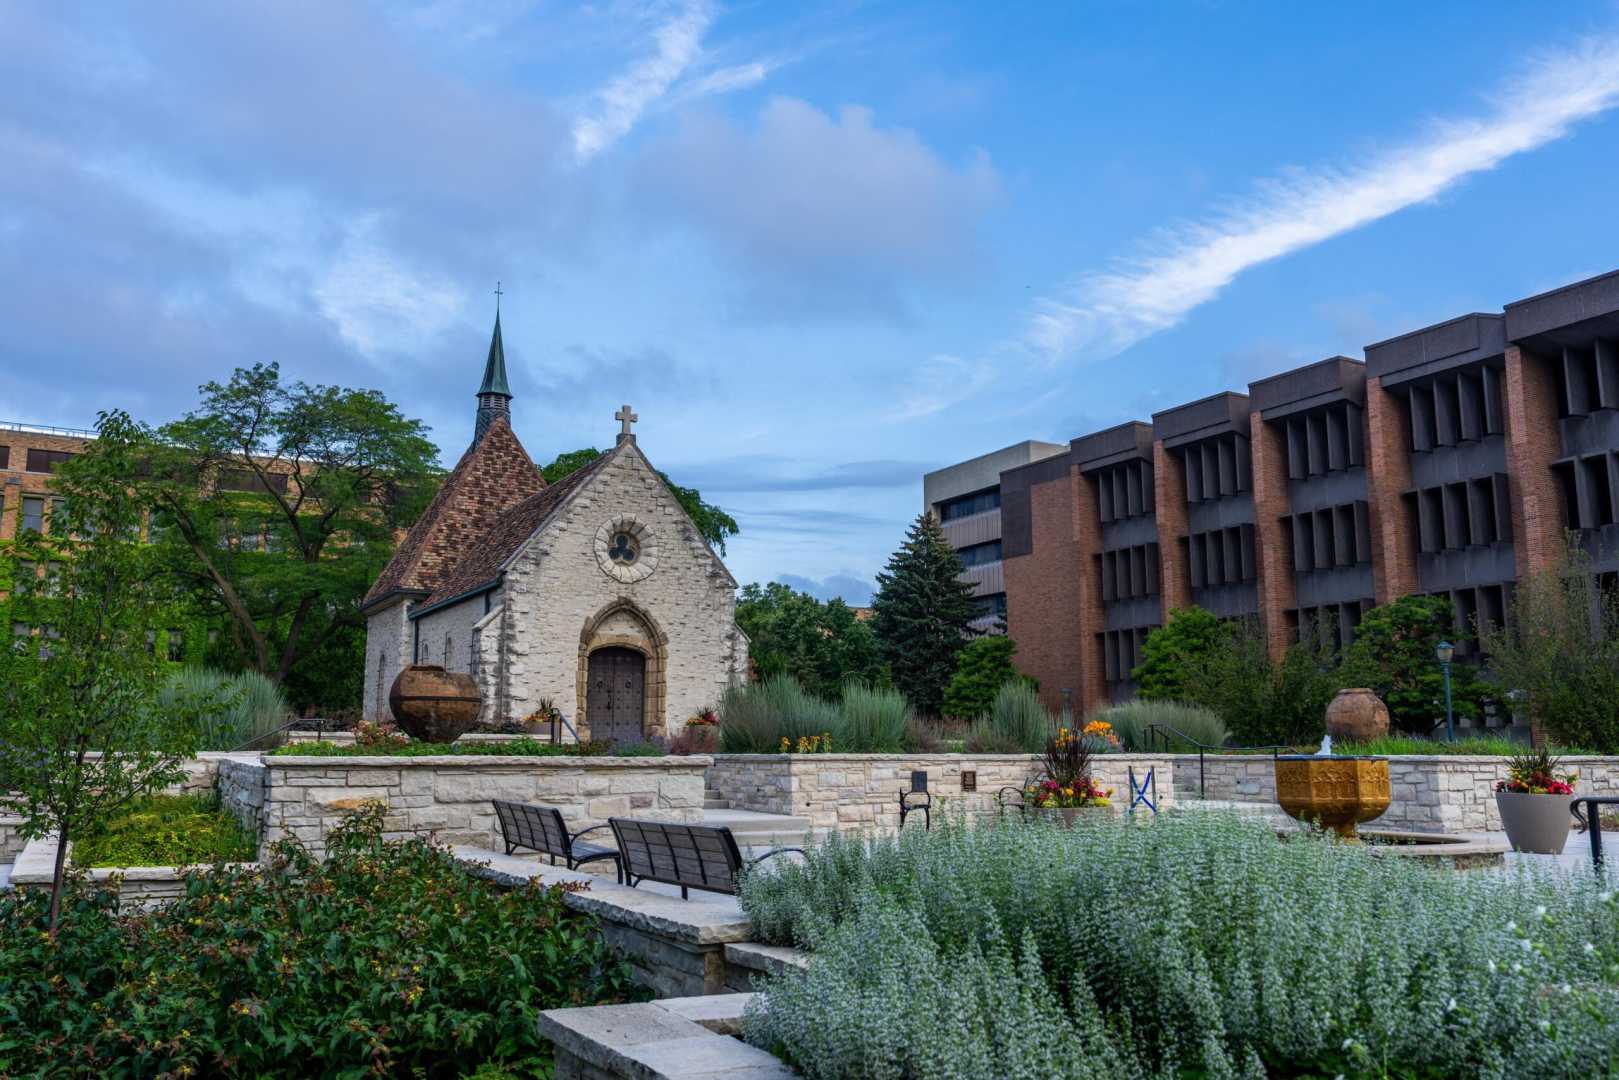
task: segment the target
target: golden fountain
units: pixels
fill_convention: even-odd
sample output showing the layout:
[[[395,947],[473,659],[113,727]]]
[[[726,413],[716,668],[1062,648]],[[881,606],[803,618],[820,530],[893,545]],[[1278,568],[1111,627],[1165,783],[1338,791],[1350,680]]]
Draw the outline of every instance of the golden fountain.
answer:
[[[1332,755],[1330,734],[1324,740],[1320,752],[1313,755],[1278,755],[1275,760],[1275,778],[1278,804],[1293,818],[1324,828],[1331,828],[1343,839],[1358,843],[1357,825],[1380,817],[1390,806],[1391,792],[1387,758],[1362,756]]]

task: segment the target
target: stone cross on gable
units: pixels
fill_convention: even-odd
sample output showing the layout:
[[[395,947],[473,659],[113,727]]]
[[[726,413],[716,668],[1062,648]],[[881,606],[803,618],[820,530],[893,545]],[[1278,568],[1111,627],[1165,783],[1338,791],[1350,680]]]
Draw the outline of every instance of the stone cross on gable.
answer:
[[[634,440],[632,426],[639,418],[629,404],[624,404],[614,415],[614,419],[621,421],[621,431],[618,437],[618,441]]]

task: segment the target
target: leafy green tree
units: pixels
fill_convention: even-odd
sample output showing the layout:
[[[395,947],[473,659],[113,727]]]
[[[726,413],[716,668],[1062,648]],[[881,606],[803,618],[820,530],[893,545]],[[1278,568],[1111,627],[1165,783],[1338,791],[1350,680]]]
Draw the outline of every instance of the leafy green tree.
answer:
[[[1371,609],[1363,615],[1343,662],[1342,675],[1346,685],[1370,687],[1390,709],[1391,723],[1400,730],[1426,736],[1445,720],[1444,675],[1435,655],[1440,641],[1462,644],[1466,636],[1455,631],[1450,601],[1446,597],[1411,595]],[[1482,680],[1475,665],[1459,660],[1453,661],[1451,674],[1453,710],[1458,717],[1481,717],[1494,698],[1490,685]]]
[[[1299,641],[1289,647],[1280,661],[1272,660],[1257,619],[1250,617],[1219,623],[1216,643],[1187,664],[1186,699],[1216,712],[1239,745],[1297,745],[1317,742],[1325,730],[1325,709],[1342,684],[1330,640],[1316,628],[1306,627]]]
[[[943,705],[944,715],[960,718],[975,718],[987,713],[997,694],[1006,683],[1022,678],[1033,686],[1036,681],[1020,675],[1012,661],[1017,648],[1012,639],[1002,634],[988,634],[968,642],[957,655],[955,671],[945,691]]]
[[[1165,625],[1150,632],[1144,641],[1142,661],[1131,672],[1137,684],[1137,697],[1150,700],[1193,701],[1194,697],[1190,676],[1191,671],[1223,642],[1221,623],[1213,614],[1197,606],[1172,611]]]
[[[971,624],[979,614],[970,585],[962,581],[963,563],[930,513],[922,513],[911,526],[901,547],[891,556],[885,571],[877,575],[879,589],[873,604],[873,624],[882,658],[888,665],[895,686],[925,715],[940,715],[945,689],[955,670],[957,655],[973,635]]]
[[[726,539],[739,533],[739,525],[733,517],[718,507],[703,500],[698,489],[678,486],[661,469],[658,474],[695,525],[700,535],[721,554],[726,554]],[[554,483],[602,456],[603,452],[595,448],[585,448],[559,454],[554,460],[540,469],[542,476],[548,484]]]
[[[838,698],[846,681],[854,678],[877,686],[887,682],[871,625],[860,620],[841,599],[824,602],[779,582],[765,584],[751,583],[741,589],[736,610],[737,625],[749,636],[750,657],[756,674],[761,678],[790,673],[807,690],[823,698]]]
[[[12,606],[13,636],[0,661],[0,806],[20,816],[25,838],[56,837],[48,932],[54,942],[59,923],[66,851],[71,839],[137,797],[178,780],[198,737],[197,701],[167,710],[154,707],[165,667],[151,648],[169,598],[154,564],[154,553],[137,542],[144,506],[126,482],[134,473],[147,437],[124,413],[101,414],[96,450],[61,465],[53,479],[54,490],[66,500],[52,517],[49,534],[21,533],[10,556],[24,567],[53,567],[48,578],[26,573],[16,580]]]
[[[360,601],[393,552],[396,534],[418,517],[436,479],[436,451],[422,422],[407,418],[377,391],[282,382],[276,364],[237,369],[228,382],[203,384],[200,408],[154,432],[141,432],[140,468],[130,474],[151,511],[149,538],[164,570],[203,614],[218,620],[224,631],[216,647],[232,652],[237,665],[252,668],[282,684],[296,667],[336,646],[344,653],[327,665],[362,665]]]

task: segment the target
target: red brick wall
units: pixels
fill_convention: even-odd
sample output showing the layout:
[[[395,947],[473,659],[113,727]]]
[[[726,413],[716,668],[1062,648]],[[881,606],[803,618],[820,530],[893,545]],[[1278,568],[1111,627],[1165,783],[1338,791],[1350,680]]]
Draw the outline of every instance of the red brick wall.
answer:
[[[1506,348],[1503,383],[1509,487],[1517,573],[1520,579],[1550,564],[1558,555],[1568,523],[1566,509],[1550,465],[1560,454],[1556,377],[1549,362],[1512,344]]]
[[[1094,593],[1089,553],[1082,552],[1079,540],[1078,519],[1082,488],[1087,488],[1073,467],[1056,479],[1030,488],[1032,544],[1030,554],[1004,560],[1008,634],[1018,646],[1014,660],[1020,672],[1039,680],[1041,700],[1053,711],[1061,709],[1061,689],[1072,689],[1075,713],[1082,711],[1084,648],[1088,627],[1082,626],[1083,615]]]
[[[1281,520],[1289,511],[1285,438],[1281,429],[1264,421],[1257,410],[1250,415],[1252,482],[1255,516],[1255,553],[1259,615],[1268,650],[1273,658],[1280,659],[1287,649],[1290,633],[1285,613],[1296,606],[1296,589],[1291,556]]]
[[[1191,605],[1190,585],[1183,542],[1188,534],[1188,511],[1183,457],[1166,449],[1162,441],[1154,441],[1154,471],[1156,508],[1160,558],[1161,622],[1166,622],[1171,612]]]
[[[1076,557],[1079,564],[1078,617],[1074,628],[1078,636],[1077,646],[1080,660],[1079,685],[1075,687],[1074,704],[1076,715],[1083,715],[1108,703],[1102,643],[1097,636],[1103,628],[1105,617],[1096,557],[1102,547],[1101,530],[1096,483],[1076,471],[1075,500]]]
[[[1403,397],[1383,390],[1380,378],[1372,377],[1366,382],[1366,402],[1369,523],[1373,548],[1373,570],[1375,601],[1380,605],[1418,591],[1414,512],[1403,493],[1412,486],[1409,450],[1409,408]]]
[[[84,438],[0,429],[0,446],[9,447],[7,468],[0,470],[0,541],[13,538],[20,520],[22,495],[46,497],[46,529],[50,528],[48,518],[50,512],[51,474],[26,471],[27,453],[30,448],[65,451],[76,454],[83,452],[90,440]]]

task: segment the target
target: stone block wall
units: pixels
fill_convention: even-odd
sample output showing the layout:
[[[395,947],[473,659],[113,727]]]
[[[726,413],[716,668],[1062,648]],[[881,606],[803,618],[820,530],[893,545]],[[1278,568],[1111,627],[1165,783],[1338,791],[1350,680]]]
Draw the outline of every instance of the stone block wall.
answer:
[[[994,813],[998,789],[1007,786],[1020,787],[1041,769],[1036,755],[985,755],[963,754],[901,755],[816,754],[812,755],[716,755],[708,772],[708,788],[737,809],[809,817],[815,830],[891,829],[899,826],[898,794],[909,787],[912,770],[926,770],[936,813],[965,809],[970,814]],[[1115,806],[1128,806],[1127,768],[1134,765],[1139,779],[1155,767],[1161,807],[1175,801],[1173,768],[1168,755],[1114,755],[1098,757],[1094,773],[1098,782],[1115,790]],[[962,771],[975,772],[976,792],[962,791]]]
[[[557,806],[573,830],[604,823],[609,816],[635,816],[674,821],[701,820],[706,756],[651,758],[575,757],[322,757],[266,756],[259,762],[231,763],[220,783],[223,801],[240,820],[259,823],[261,844],[293,837],[320,854],[330,831],[369,800],[387,805],[386,829],[392,838],[432,835],[446,842],[498,849],[502,847],[491,800],[498,799]],[[611,842],[604,832],[591,839]]]

